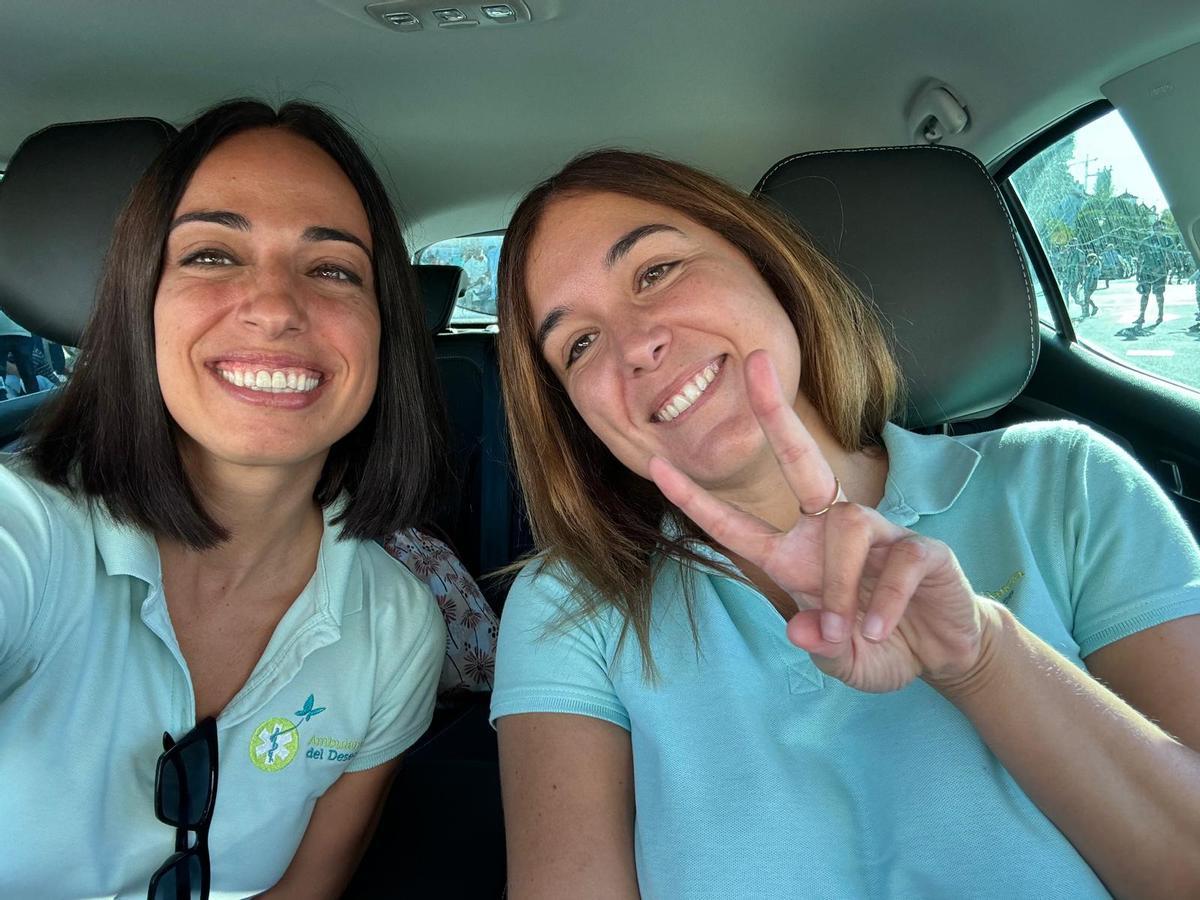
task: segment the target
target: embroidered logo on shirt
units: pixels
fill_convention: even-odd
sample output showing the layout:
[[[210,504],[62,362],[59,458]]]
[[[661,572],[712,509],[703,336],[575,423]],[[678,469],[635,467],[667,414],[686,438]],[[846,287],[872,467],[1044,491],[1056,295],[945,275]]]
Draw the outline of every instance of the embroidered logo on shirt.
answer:
[[[299,754],[300,746],[298,728],[317,715],[325,711],[325,707],[315,707],[315,697],[310,693],[301,709],[293,713],[300,720],[295,722],[287,718],[272,717],[255,728],[250,741],[249,753],[251,761],[256,767],[265,772],[277,772],[289,765]]]
[[[1019,570],[1014,573],[1002,587],[995,591],[985,591],[980,593],[984,596],[995,601],[1003,603],[1009,599],[1013,593],[1017,585],[1024,576],[1024,572]]]

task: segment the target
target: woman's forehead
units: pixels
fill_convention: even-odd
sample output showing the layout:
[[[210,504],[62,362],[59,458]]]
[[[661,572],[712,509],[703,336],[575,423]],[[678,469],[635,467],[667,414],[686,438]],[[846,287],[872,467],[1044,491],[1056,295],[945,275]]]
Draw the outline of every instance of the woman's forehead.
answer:
[[[351,230],[369,245],[371,236],[366,213],[357,191],[349,178],[334,159],[313,141],[282,128],[261,128],[238,133],[220,143],[202,159],[180,199],[176,215],[197,208],[227,208],[243,214],[257,211],[265,215],[280,213],[313,220],[311,224],[333,225]]]
[[[532,293],[547,279],[556,283],[567,277],[599,276],[608,273],[624,254],[622,242],[657,231],[669,231],[686,237],[700,231],[701,227],[671,207],[615,193],[591,193],[557,198],[548,205],[536,226],[528,254],[528,286]]]

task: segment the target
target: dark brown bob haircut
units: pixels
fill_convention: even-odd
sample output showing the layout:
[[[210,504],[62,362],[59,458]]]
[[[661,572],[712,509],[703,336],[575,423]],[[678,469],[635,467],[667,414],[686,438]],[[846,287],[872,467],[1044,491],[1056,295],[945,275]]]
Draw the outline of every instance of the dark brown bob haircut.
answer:
[[[800,387],[844,449],[858,451],[878,449],[884,425],[901,409],[902,378],[875,311],[842,274],[779,213],[718,180],[682,164],[641,153],[610,149],[584,153],[531,191],[519,205],[507,229],[499,264],[499,358],[509,432],[541,564],[565,580],[578,603],[580,617],[614,606],[639,639],[648,675],[654,674],[648,651],[654,562],[669,559],[712,565],[695,552],[696,541],[707,541],[653,484],[627,469],[587,427],[539,349],[527,291],[529,255],[545,210],[558,200],[583,194],[614,193],[669,207],[729,241],[749,259],[773,291],[794,326],[803,362]]]
[[[365,210],[373,243],[373,272],[380,317],[379,375],[374,400],[362,421],[331,448],[313,498],[323,508],[345,493],[349,501],[338,517],[343,538],[374,539],[430,519],[443,474],[444,415],[420,293],[395,213],[379,175],[346,129],[329,113],[309,103],[290,101],[277,110],[259,100],[237,99],[212,107],[182,129],[138,181],[116,223],[102,271],[94,310],[83,336],[74,374],[57,400],[35,426],[30,455],[44,480],[103,502],[112,518],[202,550],[228,539],[228,532],[210,517],[189,480],[176,445],[177,430],[158,388],[153,312],[170,222],[198,164],[223,140],[252,129],[285,129],[316,144],[337,163],[354,187]]]

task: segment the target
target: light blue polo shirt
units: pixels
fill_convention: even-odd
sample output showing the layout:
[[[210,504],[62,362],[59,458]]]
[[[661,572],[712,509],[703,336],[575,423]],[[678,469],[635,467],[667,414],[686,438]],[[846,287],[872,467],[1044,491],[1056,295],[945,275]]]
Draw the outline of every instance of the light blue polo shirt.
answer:
[[[672,562],[655,581],[651,643],[660,681],[647,684],[634,634],[619,648],[620,620],[611,610],[565,630],[547,627],[573,606],[560,580],[527,567],[511,590],[502,617],[491,717],[538,711],[599,717],[631,732],[636,805],[635,854],[643,898],[1088,898],[1109,896],[1089,866],[1011,778],[962,714],[921,680],[891,694],[863,694],[825,676],[785,636],[784,620],[761,593],[709,570],[694,575],[697,648],[683,607],[681,566]],[[880,510],[891,521],[949,544],[974,588],[1005,603],[1021,621],[1075,663],[1110,642],[1173,618],[1200,613],[1200,551],[1169,500],[1121,449],[1080,426],[1052,422],[963,437],[919,436],[890,425],[883,434],[891,466]]]
[[[154,775],[164,730],[179,738],[196,724],[193,687],[164,603],[158,549],[149,534],[115,525],[99,508],[92,510],[32,477],[14,456],[0,458],[0,546],[0,898],[145,897],[150,874],[174,851],[175,830],[154,818]],[[394,758],[420,736],[430,722],[445,643],[444,625],[428,590],[376,544],[336,540],[330,509],[313,577],[280,622],[247,682],[218,717],[219,785],[210,839],[214,896],[244,897],[270,887],[283,874],[301,840],[316,801],[343,772],[367,769]]]

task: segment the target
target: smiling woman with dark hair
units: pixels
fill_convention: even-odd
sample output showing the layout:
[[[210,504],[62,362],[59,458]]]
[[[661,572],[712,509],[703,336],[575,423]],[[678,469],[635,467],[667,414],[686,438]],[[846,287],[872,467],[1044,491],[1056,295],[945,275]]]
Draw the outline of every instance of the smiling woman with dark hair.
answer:
[[[426,520],[439,479],[442,424],[428,338],[400,231],[378,177],[352,139],[328,113],[298,102],[276,111],[255,101],[234,101],[211,110],[186,127],[141,178],[120,217],[74,377],[39,428],[30,451],[0,466],[0,744],[27,750],[0,792],[0,821],[25,824],[5,831],[0,887],[10,896],[134,896],[226,892],[241,896],[269,889],[288,897],[337,897],[365,846],[402,752],[426,729],[431,717],[446,635],[430,593],[372,541]]]

